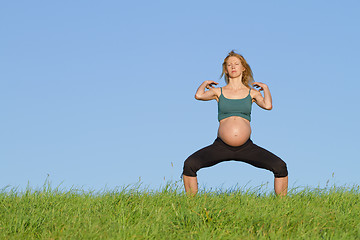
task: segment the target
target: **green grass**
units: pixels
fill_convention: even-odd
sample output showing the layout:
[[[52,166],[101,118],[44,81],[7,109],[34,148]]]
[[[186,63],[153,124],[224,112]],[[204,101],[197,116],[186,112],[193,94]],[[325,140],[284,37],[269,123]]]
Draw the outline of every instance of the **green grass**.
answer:
[[[350,187],[331,187],[324,189],[307,189],[290,191],[288,197],[280,198],[273,195],[249,190],[237,190],[208,192],[204,191],[193,197],[187,197],[177,183],[169,184],[157,191],[142,190],[135,186],[111,191],[93,192],[78,190],[72,190],[62,191],[45,186],[39,190],[28,189],[22,192],[15,189],[0,192],[0,239],[360,239],[360,201],[359,186]]]

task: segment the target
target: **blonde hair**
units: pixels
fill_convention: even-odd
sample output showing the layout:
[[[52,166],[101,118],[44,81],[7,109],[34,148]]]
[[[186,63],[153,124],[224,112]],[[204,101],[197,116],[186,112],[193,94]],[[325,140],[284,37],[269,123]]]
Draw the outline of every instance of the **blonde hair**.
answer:
[[[222,73],[220,77],[221,79],[224,75],[225,81],[228,85],[229,81],[229,76],[227,72],[226,74],[226,67],[227,61],[229,58],[230,57],[237,57],[240,61],[242,65],[245,69],[243,72],[242,77],[242,82],[245,86],[250,87],[252,86],[250,86],[254,80],[252,71],[249,65],[243,56],[239,54],[234,52],[234,50],[232,50],[224,60],[223,64],[222,65]]]

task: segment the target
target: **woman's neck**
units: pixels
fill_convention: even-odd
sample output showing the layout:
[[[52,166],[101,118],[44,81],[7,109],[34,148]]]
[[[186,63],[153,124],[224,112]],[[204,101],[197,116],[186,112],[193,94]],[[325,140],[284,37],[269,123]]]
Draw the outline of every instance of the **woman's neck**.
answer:
[[[230,88],[234,89],[238,89],[247,88],[243,83],[241,79],[242,79],[242,76],[235,78],[229,78],[229,83],[226,85]]]

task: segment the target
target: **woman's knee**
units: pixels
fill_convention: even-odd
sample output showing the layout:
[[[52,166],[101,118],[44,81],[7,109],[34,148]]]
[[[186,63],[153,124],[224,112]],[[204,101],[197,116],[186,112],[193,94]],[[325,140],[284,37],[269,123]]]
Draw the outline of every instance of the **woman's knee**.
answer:
[[[279,159],[279,161],[274,165],[273,170],[274,176],[279,178],[288,176],[288,172],[286,163],[283,160]]]
[[[197,176],[196,172],[201,168],[198,165],[198,159],[194,158],[190,156],[190,157],[185,160],[183,170],[183,175],[188,176],[196,177]]]

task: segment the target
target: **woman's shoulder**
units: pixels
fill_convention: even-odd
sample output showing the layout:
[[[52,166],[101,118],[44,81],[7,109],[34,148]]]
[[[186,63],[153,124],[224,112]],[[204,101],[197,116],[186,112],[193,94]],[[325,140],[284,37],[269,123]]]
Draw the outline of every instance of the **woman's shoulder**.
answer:
[[[219,98],[220,95],[222,90],[220,89],[223,87],[214,87],[210,89],[213,90]]]
[[[250,88],[250,95],[253,100],[255,99],[253,98],[255,98],[259,95],[261,95],[260,91],[256,89],[252,88]]]
[[[215,87],[208,89],[213,92],[215,95],[215,100],[218,101],[219,101],[219,98],[221,94],[221,87]]]
[[[249,90],[251,95],[254,95],[261,94],[259,90],[252,88],[248,88],[251,90]]]

